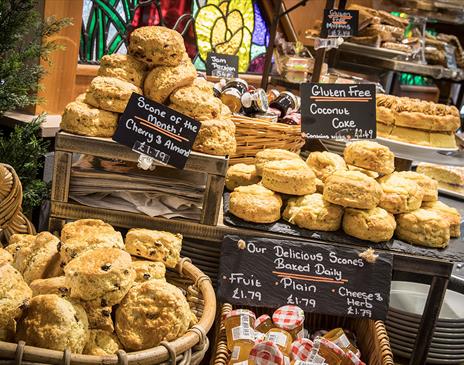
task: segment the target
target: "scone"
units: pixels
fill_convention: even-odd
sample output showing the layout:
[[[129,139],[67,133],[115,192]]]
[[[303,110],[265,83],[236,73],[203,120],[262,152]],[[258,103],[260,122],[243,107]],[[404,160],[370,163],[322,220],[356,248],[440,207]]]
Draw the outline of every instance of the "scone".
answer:
[[[127,295],[116,310],[116,332],[119,339],[126,349],[132,351],[142,350],[158,346],[161,341],[171,341],[176,339],[185,334],[188,329],[191,318],[191,312],[187,301],[180,289],[168,283],[151,280],[131,288]]]
[[[117,128],[118,118],[118,114],[113,112],[99,109],[83,102],[75,101],[66,105],[61,120],[60,128],[64,131],[67,132],[80,135],[94,137],[112,137]]]
[[[180,258],[180,253],[182,246],[182,235],[168,232],[145,229],[130,229],[126,236],[125,242],[126,244],[126,250],[134,256],[142,257],[149,260],[161,262],[170,268],[174,268],[177,264]]]
[[[114,77],[131,83],[139,88],[143,87],[146,69],[146,65],[142,62],[129,55],[119,54],[113,54],[109,55],[104,55],[100,60],[100,66],[98,70],[98,76],[103,76]]]
[[[332,203],[346,207],[365,209],[371,209],[376,207],[380,201],[382,193],[380,185],[372,178],[358,171],[337,171],[326,179],[323,194],[324,199]]]
[[[230,119],[211,119],[201,121],[201,125],[199,133],[197,135],[192,148],[195,151],[213,155],[221,155],[221,156],[233,154],[236,150],[235,125]]]
[[[402,177],[416,182],[423,191],[424,192],[423,201],[426,202],[432,202],[438,200],[438,182],[435,180],[423,174],[411,171],[402,171],[397,174]]]
[[[378,172],[373,171],[362,168],[352,165],[347,165],[348,170],[351,171],[357,171],[361,172],[370,177],[376,179],[380,176]]]
[[[382,190],[382,197],[379,205],[392,214],[396,214],[409,212],[420,208],[424,194],[424,193],[420,186],[414,181],[403,177],[397,173],[393,173],[393,174],[385,176],[379,179]]]
[[[35,241],[35,235],[25,234],[15,234],[10,237],[10,238],[8,242],[8,246],[5,247],[5,250],[12,255],[14,261],[14,259],[17,253],[22,247],[33,244]]]
[[[449,222],[450,226],[450,237],[460,237],[460,232],[461,216],[457,209],[451,207],[440,201],[430,201],[428,202],[423,202],[421,208],[434,211],[438,213],[445,220]]]
[[[412,244],[430,247],[442,248],[447,246],[450,238],[450,225],[448,221],[444,219],[440,214],[435,211],[423,209],[418,209],[411,212],[401,214],[397,216],[397,226],[395,234],[399,239]]]
[[[193,81],[193,85],[200,89],[200,90],[210,94],[210,95],[214,95],[214,91],[213,88],[214,84],[213,83],[208,81],[202,77],[198,77]],[[230,109],[229,112],[230,114]]]
[[[229,204],[229,211],[234,215],[246,221],[257,223],[272,223],[280,219],[280,213],[282,205],[282,198],[277,194],[261,185],[256,184],[253,185],[237,187],[230,195]]]
[[[181,113],[200,121],[221,118],[222,102],[217,98],[195,86],[191,85],[192,86],[186,86],[179,88],[170,95],[170,103],[169,107]]]
[[[21,315],[24,309],[27,305],[32,296],[32,291],[24,280],[19,271],[9,264],[0,265],[0,341],[8,341],[12,340],[15,332],[16,325],[16,321]]]
[[[82,301],[81,303],[88,317],[89,329],[96,329],[105,331],[114,332],[114,325],[112,317],[112,307],[108,305],[105,299],[98,299],[91,301]]]
[[[322,152],[316,151],[318,152],[311,152],[308,157],[306,161],[307,165],[311,168],[319,179],[323,181],[334,172],[340,170],[347,170],[346,164],[342,157],[334,153],[328,152],[326,151]]]
[[[123,113],[132,94],[133,93],[142,94],[142,90],[129,82],[112,77],[101,76],[97,76],[92,81],[89,88],[86,93],[85,102],[97,108],[113,112],[119,113]]]
[[[236,187],[241,186],[253,185],[258,183],[260,179],[257,173],[255,165],[240,163],[232,166],[228,168],[225,179],[225,185],[228,190],[233,191]]]
[[[165,281],[165,277],[166,269],[165,265],[161,262],[146,261],[138,260],[132,262],[132,266],[136,274],[134,282],[134,286],[136,284],[142,283],[149,280],[161,280]]]
[[[324,185],[323,181],[317,178],[316,178],[315,182],[316,186],[316,192],[321,194],[323,193]]]
[[[316,191],[316,177],[313,171],[301,160],[291,160],[271,161],[264,164],[262,175],[262,184],[267,188],[277,192],[293,195],[302,195],[311,194]]]
[[[33,241],[28,238],[26,240],[27,243],[22,244],[15,252],[14,257],[13,266],[23,275],[24,279],[27,283],[31,283],[33,280],[46,278],[53,275],[59,266],[59,258],[58,247],[59,239],[55,236],[48,232],[41,232],[35,236]]]
[[[255,164],[258,175],[261,176],[263,169],[265,163],[270,161],[287,160],[301,160],[300,156],[296,153],[281,149],[267,149],[260,151],[256,154],[255,159]]]
[[[74,353],[81,354],[88,339],[88,326],[87,317],[84,310],[81,305],[76,302],[72,302],[53,294],[46,294],[37,296],[31,299],[28,307],[17,326],[17,340],[23,340],[30,346],[34,346],[53,350],[62,351],[68,349]]]
[[[66,285],[70,290],[70,297],[80,299],[86,301],[105,300],[107,306],[111,306],[119,303],[132,285],[135,277],[135,273],[131,265],[131,257],[127,252],[114,248],[99,248],[94,250],[88,251],[80,255],[65,266]]]
[[[344,156],[346,163],[369,170],[377,172],[380,174],[389,174],[393,172],[395,168],[394,163],[394,155],[389,148],[376,142],[364,140],[366,141],[358,141],[348,144],[344,151]]]
[[[9,263],[11,264],[13,261],[13,256],[6,250],[0,247],[0,266]]]
[[[159,103],[164,103],[171,93],[178,88],[189,85],[193,82],[197,75],[197,72],[190,60],[186,62],[182,62],[176,66],[160,66],[153,69],[146,77],[144,85],[144,95],[149,98]]]
[[[186,51],[183,38],[179,33],[174,30],[165,27],[157,26],[145,26],[136,29],[131,33],[130,38],[128,53],[137,59],[144,62],[151,68],[158,65],[175,66],[179,64],[183,58]]]
[[[32,291],[32,295],[34,296],[46,294],[55,294],[61,297],[65,298],[69,296],[69,289],[66,287],[65,278],[64,276],[57,276],[59,277],[54,277],[46,279],[39,279],[35,280],[30,283],[30,287]]]
[[[349,208],[346,209],[343,218],[343,229],[346,234],[364,240],[375,242],[389,241],[393,236],[396,226],[396,222],[393,215],[380,207],[377,207],[369,210],[365,210]]]
[[[108,331],[98,330],[90,330],[88,340],[84,347],[83,354],[97,356],[105,356],[114,354],[120,349],[122,349],[122,345],[117,337],[114,333]]]
[[[287,206],[283,214],[283,218],[293,224],[295,224],[300,227],[312,230],[329,231],[335,231],[340,228],[343,211],[342,207],[331,203],[323,199],[323,195],[316,193],[296,198],[289,199]]]
[[[64,265],[84,252],[98,248],[117,248],[124,249],[124,243],[121,233],[114,230],[112,226],[98,219],[83,219],[65,224],[61,232],[61,240],[60,253],[62,261]]]

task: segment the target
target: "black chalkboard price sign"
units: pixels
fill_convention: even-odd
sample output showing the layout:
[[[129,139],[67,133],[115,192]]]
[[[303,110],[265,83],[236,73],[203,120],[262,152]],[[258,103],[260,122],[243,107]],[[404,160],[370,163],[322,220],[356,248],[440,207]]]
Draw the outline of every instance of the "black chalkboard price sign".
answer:
[[[238,78],[238,69],[239,57],[234,55],[219,54],[217,53],[211,52],[207,54],[206,67],[206,74],[209,76],[215,76],[223,78]]]
[[[359,15],[357,10],[331,9],[324,9],[324,16],[321,31],[321,36],[325,38],[351,37],[358,35],[358,15]]]
[[[358,256],[362,249],[338,248],[322,244],[314,244],[262,238],[241,238],[237,236],[225,236],[221,250],[220,269],[218,278],[220,299],[235,304],[274,308],[287,304],[297,305],[305,311],[326,314],[385,320],[388,309],[392,269],[392,255],[381,252],[375,263],[369,263]]]
[[[376,102],[375,85],[371,84],[337,84],[305,83],[300,86],[302,125],[302,131],[307,139],[371,139],[376,138]]]
[[[136,152],[147,155],[164,164],[170,165],[180,169],[183,169],[191,151],[192,146],[199,131],[201,124],[197,121],[173,110],[163,105],[150,100],[139,94],[133,93],[124,112],[120,117],[117,129],[113,137],[116,142],[123,144],[131,148]]]

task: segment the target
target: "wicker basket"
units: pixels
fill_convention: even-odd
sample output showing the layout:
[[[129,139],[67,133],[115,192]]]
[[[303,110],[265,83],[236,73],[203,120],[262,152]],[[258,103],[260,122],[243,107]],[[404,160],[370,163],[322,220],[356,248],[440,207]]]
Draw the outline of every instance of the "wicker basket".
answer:
[[[357,343],[361,352],[363,360],[369,365],[394,365],[393,358],[387,333],[384,325],[382,321],[376,321],[365,319],[357,319],[345,317],[338,317],[326,315],[312,314],[306,316],[305,323],[305,327],[310,329],[333,328],[339,327],[346,328],[356,334],[357,338]],[[232,309],[231,304],[224,304],[221,309],[220,318],[218,318],[216,330],[216,338],[211,365],[227,365],[231,355],[227,348],[227,341],[223,319]],[[265,313],[267,312],[261,308],[250,308],[258,315]]]
[[[304,144],[304,140],[301,134],[301,127],[298,125],[290,125],[279,123],[275,123],[264,120],[242,116],[232,116],[232,120],[235,124],[236,128],[236,134],[237,148],[236,153],[230,156],[230,165],[241,163],[253,163],[256,153],[267,148],[279,148],[299,153],[300,149]]]
[[[129,364],[146,365],[152,364],[175,365],[199,365],[210,345],[206,336],[214,321],[216,312],[216,304],[215,293],[209,278],[190,262],[189,258],[183,258],[176,268],[176,272],[168,271],[166,275],[167,281],[181,288],[185,292],[192,311],[199,317],[199,322],[184,335],[172,342],[165,342],[154,348],[130,353],[120,350],[117,355],[107,356],[95,356],[76,354],[72,354],[68,351],[63,352],[28,346],[23,343],[17,344],[0,341],[0,364],[4,365],[9,364],[71,364],[79,365],[100,364],[104,365],[117,364],[125,365]]]
[[[4,164],[0,164],[0,230],[7,240],[8,240],[11,235],[16,233],[29,234],[35,234],[35,229],[31,222],[25,217],[21,210],[22,198],[22,185],[15,171],[11,166]]]

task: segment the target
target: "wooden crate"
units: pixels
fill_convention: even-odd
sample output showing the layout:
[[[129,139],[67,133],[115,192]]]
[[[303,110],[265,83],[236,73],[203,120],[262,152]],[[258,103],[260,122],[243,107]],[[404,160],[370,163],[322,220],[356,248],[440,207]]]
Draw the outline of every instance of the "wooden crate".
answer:
[[[139,154],[134,152],[129,148],[106,138],[85,137],[61,132],[56,135],[55,146],[55,158],[51,199],[50,231],[59,231],[64,223],[80,212],[86,212],[91,215],[98,212],[108,223],[118,226],[121,220],[131,219],[136,221],[138,216],[146,222],[150,221],[155,226],[162,226],[168,222],[166,218],[154,217],[115,210],[104,210],[102,215],[102,209],[84,206],[74,202],[69,202],[69,192],[73,154],[85,154],[97,157],[110,158],[131,162],[137,162]],[[212,226],[218,223],[225,177],[228,165],[228,158],[221,156],[213,156],[192,152],[183,170],[202,173],[207,175],[201,215],[199,223]]]

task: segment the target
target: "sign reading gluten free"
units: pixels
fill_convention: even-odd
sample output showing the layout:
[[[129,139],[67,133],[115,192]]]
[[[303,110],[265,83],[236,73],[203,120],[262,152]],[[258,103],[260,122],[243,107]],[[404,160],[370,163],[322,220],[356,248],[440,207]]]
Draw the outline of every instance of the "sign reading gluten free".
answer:
[[[340,248],[322,244],[303,243],[284,240],[259,238],[243,238],[226,235],[222,243],[219,276],[219,296],[222,300],[235,304],[276,308],[283,305],[290,304],[299,306],[306,312],[312,312],[342,316],[347,316],[385,320],[388,309],[392,269],[392,254],[381,252],[374,263],[369,263],[359,257],[360,249],[350,248]]]
[[[147,155],[164,164],[170,165],[183,170],[196,137],[200,129],[201,123],[189,117],[175,111],[163,105],[150,100],[139,94],[133,93],[124,112],[120,117],[117,129],[113,137],[116,142],[123,144],[131,148],[136,152]]]
[[[376,108],[375,85],[371,84],[339,84],[305,83],[300,86],[302,125],[302,131],[305,137],[309,139],[372,139],[376,138]]]
[[[324,9],[324,16],[321,31],[321,37],[328,38],[349,37],[356,36],[358,32],[358,10],[330,9]]]

